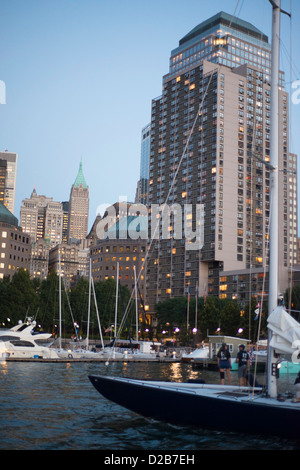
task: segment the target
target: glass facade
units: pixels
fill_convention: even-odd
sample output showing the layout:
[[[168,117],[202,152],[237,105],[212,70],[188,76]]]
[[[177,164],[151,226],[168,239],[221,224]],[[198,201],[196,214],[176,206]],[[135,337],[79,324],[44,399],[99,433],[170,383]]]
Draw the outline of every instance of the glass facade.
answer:
[[[230,26],[223,23],[228,23],[230,16],[221,13],[214,18],[219,19],[219,21],[212,21],[213,26],[203,30],[201,25],[194,30],[194,34],[190,34],[181,40],[181,45],[171,52],[169,72],[171,75],[180,73],[193,66],[205,59],[211,62],[227,66],[233,68],[246,64],[252,65],[258,67],[262,70],[264,80],[270,82],[271,64],[271,46],[268,42],[268,38],[255,28],[251,29],[248,23],[247,33],[243,31],[245,22],[241,21]],[[280,72],[280,85],[284,88],[284,73]],[[190,36],[195,36],[191,39],[188,39]],[[196,33],[198,28],[199,34]],[[248,34],[252,32],[251,36]]]

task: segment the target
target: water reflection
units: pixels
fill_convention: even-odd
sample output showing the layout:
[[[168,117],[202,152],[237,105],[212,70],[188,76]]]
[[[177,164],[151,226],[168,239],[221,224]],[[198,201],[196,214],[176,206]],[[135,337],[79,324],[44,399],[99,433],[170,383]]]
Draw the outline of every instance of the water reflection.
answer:
[[[51,450],[78,449],[118,449],[122,450],[137,449],[177,449],[203,449],[216,448],[233,449],[252,448],[262,449],[295,448],[296,444],[275,438],[266,439],[258,436],[245,438],[231,433],[220,438],[219,433],[203,430],[160,423],[145,419],[107,400],[96,391],[88,379],[89,374],[124,376],[142,379],[185,381],[201,378],[207,383],[219,383],[219,373],[193,370],[191,365],[178,363],[127,363],[96,364],[90,363],[49,364],[45,363],[12,363],[0,364],[0,383],[1,409],[0,420],[1,434],[0,449],[14,450],[19,449]],[[282,387],[286,390],[296,377],[290,375],[280,379]],[[237,373],[232,372],[233,383],[237,378]]]

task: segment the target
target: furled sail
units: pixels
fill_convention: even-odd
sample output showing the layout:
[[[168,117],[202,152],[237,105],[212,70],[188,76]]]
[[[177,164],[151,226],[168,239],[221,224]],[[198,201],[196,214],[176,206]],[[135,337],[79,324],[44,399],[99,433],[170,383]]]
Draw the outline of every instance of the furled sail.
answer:
[[[300,324],[287,312],[283,306],[279,306],[268,316],[268,327],[272,332],[272,337],[270,345],[278,354],[288,355],[292,356],[293,362],[300,362],[298,356],[300,353]]]

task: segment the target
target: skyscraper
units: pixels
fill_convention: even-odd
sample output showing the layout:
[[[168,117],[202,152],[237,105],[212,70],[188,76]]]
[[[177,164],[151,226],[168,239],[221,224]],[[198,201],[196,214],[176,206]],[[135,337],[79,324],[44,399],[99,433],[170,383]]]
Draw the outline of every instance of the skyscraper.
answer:
[[[169,72],[163,79],[162,95],[152,101],[150,162],[149,167],[149,204],[151,213],[155,204],[167,203],[170,207],[170,221],[168,227],[168,237],[164,236],[161,222],[158,237],[151,243],[147,267],[147,301],[153,313],[155,303],[170,297],[184,296],[189,293],[209,294],[249,301],[248,294],[239,275],[248,276],[248,285],[255,288],[251,295],[257,295],[263,283],[251,284],[252,273],[259,279],[266,280],[268,261],[268,234],[270,217],[269,196],[270,169],[268,165],[270,150],[270,47],[267,36],[250,24],[221,12],[196,27],[179,42],[179,47],[172,51]],[[296,192],[292,191],[294,176],[287,171],[296,165],[296,156],[289,154],[288,95],[283,89],[284,75],[281,71],[280,112],[280,181],[283,197],[280,208],[280,284],[282,289],[286,289],[292,251],[296,253],[297,221]],[[196,233],[197,227],[201,235],[199,249],[194,249],[185,239],[185,233],[189,230]],[[232,274],[237,277],[236,290],[229,290],[227,281]],[[179,218],[184,228],[180,238],[175,231]],[[196,208],[203,218],[196,219]]]
[[[0,152],[0,200],[3,204],[10,212],[14,213],[15,203],[16,184],[17,168],[17,154],[6,151],[4,152]]]
[[[146,205],[148,204],[148,194],[149,172],[150,145],[150,134],[151,128],[150,123],[142,129],[141,138],[141,147],[140,170],[140,178],[137,187],[137,191],[136,202]]]
[[[89,202],[89,189],[86,183],[82,168],[82,162],[80,162],[79,170],[77,176],[73,185],[71,189],[69,203],[69,220],[68,239],[69,243],[74,242],[85,239],[87,235],[88,231]]]
[[[34,187],[31,197],[22,201],[20,213],[20,224],[24,232],[30,234],[33,243],[40,239],[45,240],[51,248],[62,241],[63,214],[62,203],[54,201],[53,199],[42,195],[38,195]]]

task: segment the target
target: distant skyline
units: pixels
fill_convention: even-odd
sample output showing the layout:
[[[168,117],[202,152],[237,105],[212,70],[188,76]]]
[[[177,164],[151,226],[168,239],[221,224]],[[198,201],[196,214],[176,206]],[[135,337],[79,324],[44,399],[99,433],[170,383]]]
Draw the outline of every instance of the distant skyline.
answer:
[[[209,2],[201,0],[28,0],[2,0],[0,4],[0,81],[4,82],[6,90],[6,104],[0,104],[0,150],[18,153],[18,164],[15,215],[20,221],[21,200],[29,197],[35,187],[38,195],[42,194],[57,201],[67,201],[82,160],[84,177],[89,187],[90,203],[89,228],[93,224],[98,206],[104,207],[118,201],[120,196],[125,196],[133,202],[140,171],[141,130],[151,119],[151,100],[162,93],[162,76],[168,73],[170,52],[177,47],[180,39],[201,22],[221,11],[232,14],[251,23],[267,35],[271,43],[271,6],[268,0],[213,0]],[[291,81],[300,80],[299,48],[300,32],[296,22],[300,19],[300,1],[282,0],[282,8],[289,11],[292,5],[292,31],[289,18],[281,15],[281,69],[286,72],[287,91],[292,92]],[[291,153],[300,154],[300,104],[291,104]],[[290,62],[290,43],[292,47],[292,66]]]

